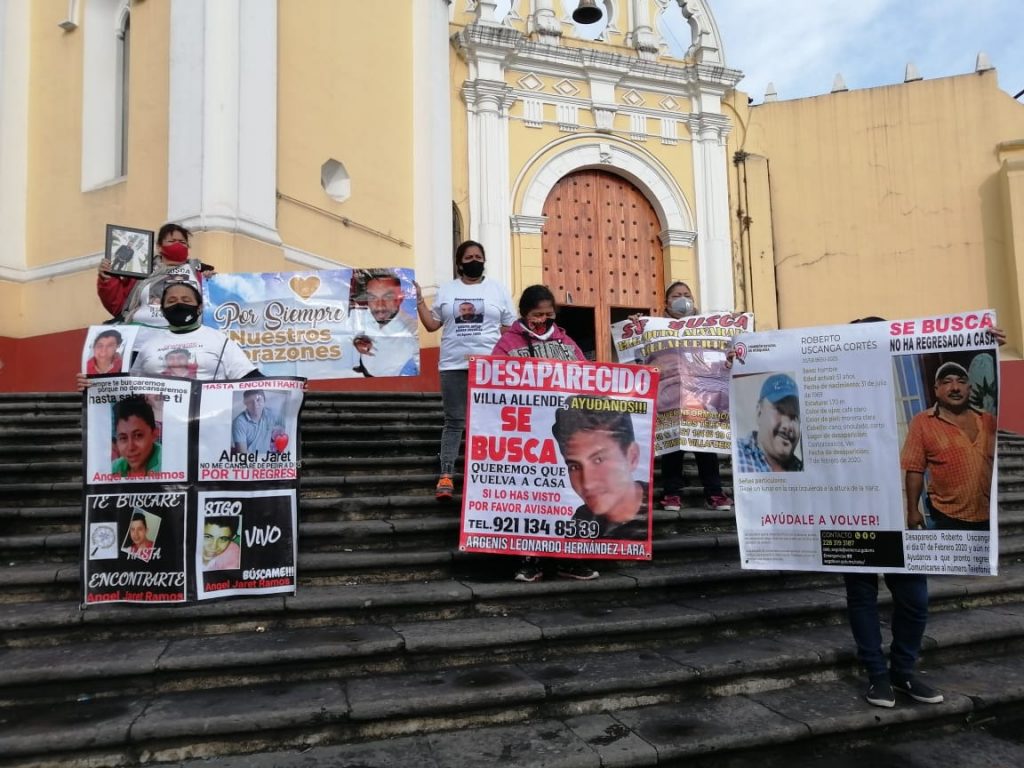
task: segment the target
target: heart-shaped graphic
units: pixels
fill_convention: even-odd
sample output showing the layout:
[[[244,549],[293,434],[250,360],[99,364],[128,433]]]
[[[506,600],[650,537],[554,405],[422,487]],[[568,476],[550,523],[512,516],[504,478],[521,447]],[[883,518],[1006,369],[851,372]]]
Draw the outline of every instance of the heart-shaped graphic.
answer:
[[[282,433],[277,435],[273,438],[273,444],[277,453],[283,453],[288,444],[289,439],[287,434]]]
[[[319,277],[315,275],[304,277],[295,276],[290,279],[289,286],[296,295],[303,299],[307,299],[315,293],[321,285],[321,281]]]

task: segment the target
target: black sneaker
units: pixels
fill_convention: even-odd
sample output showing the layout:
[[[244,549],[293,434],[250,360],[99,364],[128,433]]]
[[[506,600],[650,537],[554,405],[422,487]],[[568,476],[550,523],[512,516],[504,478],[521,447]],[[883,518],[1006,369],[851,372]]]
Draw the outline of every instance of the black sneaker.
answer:
[[[895,696],[893,687],[887,680],[880,680],[871,682],[865,696],[866,701],[870,704],[881,707],[892,708],[895,706]]]
[[[591,580],[599,578],[599,572],[582,562],[572,560],[558,563],[558,575],[564,578],[568,578],[578,580]]]
[[[514,576],[514,580],[521,582],[531,583],[543,579],[543,571],[538,558],[532,557],[524,557],[520,566],[517,570]]]
[[[892,678],[892,688],[910,697],[916,701],[923,703],[936,704],[944,702],[944,696],[942,694],[916,678],[912,677],[904,678]]]

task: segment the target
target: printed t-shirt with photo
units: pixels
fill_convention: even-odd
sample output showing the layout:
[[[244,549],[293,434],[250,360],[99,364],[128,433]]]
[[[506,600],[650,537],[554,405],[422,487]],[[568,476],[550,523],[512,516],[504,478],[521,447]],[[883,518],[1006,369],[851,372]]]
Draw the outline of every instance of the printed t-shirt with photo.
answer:
[[[434,318],[443,324],[439,364],[439,370],[468,370],[468,356],[473,355],[489,355],[501,336],[501,326],[510,326],[517,319],[510,295],[503,285],[491,279],[486,278],[478,284],[466,284],[460,279],[453,280],[440,286],[431,312]],[[460,312],[460,306],[472,304],[473,312]]]
[[[175,350],[185,350],[189,355],[189,378],[203,380],[243,378],[256,368],[238,344],[219,331],[205,326],[201,326],[191,332],[177,334],[167,331],[153,333],[141,346],[131,370],[132,375],[161,375],[168,367],[165,359],[167,354]]]
[[[197,269],[188,262],[170,267],[166,270],[146,278],[139,289],[138,306],[126,320],[130,323],[137,324],[158,328],[166,328],[170,326],[161,311],[161,304],[162,295],[167,283],[186,282],[201,291],[201,277]]]

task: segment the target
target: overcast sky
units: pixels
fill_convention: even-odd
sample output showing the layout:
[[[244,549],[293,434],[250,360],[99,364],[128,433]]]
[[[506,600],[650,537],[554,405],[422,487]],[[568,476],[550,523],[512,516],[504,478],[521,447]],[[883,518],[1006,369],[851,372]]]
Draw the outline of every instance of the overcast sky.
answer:
[[[913,62],[925,79],[973,72],[978,51],[985,51],[998,71],[999,86],[1011,96],[1024,89],[1024,0],[710,0],[709,5],[723,35],[728,65],[746,73],[739,87],[760,103],[768,83],[773,82],[781,100],[829,93],[835,74],[841,72],[850,90],[903,82],[906,63]]]

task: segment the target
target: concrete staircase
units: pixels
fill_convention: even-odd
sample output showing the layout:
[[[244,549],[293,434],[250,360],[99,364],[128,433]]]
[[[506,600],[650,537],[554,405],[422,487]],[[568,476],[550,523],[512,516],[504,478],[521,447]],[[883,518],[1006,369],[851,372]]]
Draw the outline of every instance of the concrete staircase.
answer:
[[[431,497],[441,416],[436,395],[311,394],[304,414],[299,593],[294,597],[235,599],[193,606],[99,606],[79,611],[80,402],[67,395],[8,395],[0,403],[0,766],[127,766],[162,763],[213,766],[536,766],[759,765],[842,745],[856,747],[879,737],[906,744],[937,731],[958,731],[979,719],[1014,731],[1024,700],[1024,438],[1000,436],[1001,574],[993,578],[934,578],[923,672],[947,697],[943,705],[920,705],[901,700],[893,711],[866,706],[845,616],[842,581],[834,575],[740,570],[732,515],[698,510],[699,488],[689,488],[690,508],[656,515],[654,563],[602,563],[600,580],[514,583],[511,558],[460,555],[457,549],[458,506],[440,507]]]

